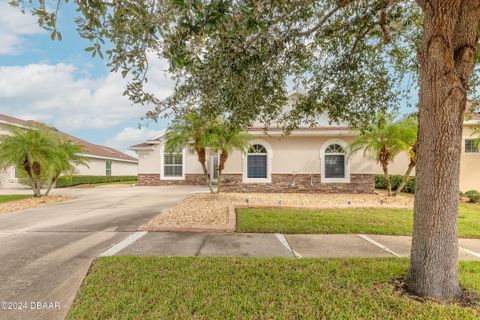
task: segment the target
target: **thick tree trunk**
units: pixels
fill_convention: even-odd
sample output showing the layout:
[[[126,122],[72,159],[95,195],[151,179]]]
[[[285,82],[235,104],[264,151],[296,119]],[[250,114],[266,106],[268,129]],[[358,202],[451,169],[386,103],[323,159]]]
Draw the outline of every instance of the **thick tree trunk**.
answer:
[[[394,194],[394,196],[397,196],[402,190],[410,179],[411,172],[412,172],[415,167],[416,163],[412,160],[411,160],[407,169],[407,170],[402,178],[402,180],[400,184],[397,188]]]
[[[392,188],[391,181],[388,169],[388,163],[381,163],[383,169],[385,180],[387,184],[387,192],[388,196],[391,196],[392,194]]]
[[[468,85],[473,69],[475,61],[480,0],[417,0],[421,6],[424,14],[424,29],[422,41],[418,56],[420,68],[419,134],[413,236],[409,277],[407,281],[408,288],[417,295],[442,299],[458,298],[461,294],[457,273],[458,237],[457,233],[458,213],[459,167],[460,162],[462,130]]]

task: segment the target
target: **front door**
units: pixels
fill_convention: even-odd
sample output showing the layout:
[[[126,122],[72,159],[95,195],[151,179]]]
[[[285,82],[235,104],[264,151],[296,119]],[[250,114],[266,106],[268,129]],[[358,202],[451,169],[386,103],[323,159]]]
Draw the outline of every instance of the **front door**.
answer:
[[[210,161],[210,177],[213,183],[218,181],[218,163],[219,157],[218,159],[218,154],[214,153],[216,154],[211,154]]]

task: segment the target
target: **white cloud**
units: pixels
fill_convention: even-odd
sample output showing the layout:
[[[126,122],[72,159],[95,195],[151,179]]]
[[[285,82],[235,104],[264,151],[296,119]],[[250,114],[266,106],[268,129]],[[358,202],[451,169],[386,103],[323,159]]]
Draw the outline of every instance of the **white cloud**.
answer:
[[[134,155],[135,153],[127,149],[129,146],[140,143],[153,138],[160,134],[160,131],[144,127],[138,128],[130,127],[126,127],[112,138],[106,141],[106,145],[111,147],[128,153]]]
[[[35,18],[30,14],[28,12],[24,14],[17,8],[12,7],[6,2],[1,2],[0,7],[0,55],[14,55],[20,53],[23,42],[22,36],[36,34],[37,34],[45,31],[38,26]]]
[[[70,64],[59,63],[54,65],[44,64],[32,64],[24,66],[0,66],[0,113],[24,119],[38,120],[54,126],[61,130],[68,131],[86,128],[99,128],[104,129],[116,126],[128,120],[137,120],[147,112],[149,107],[133,106],[123,94],[125,87],[125,80],[118,74],[110,73],[103,77],[91,78],[79,72],[75,66]],[[150,77],[150,87],[159,98],[165,98],[173,92],[173,81],[162,73],[165,63],[154,59],[152,63],[152,77]]]

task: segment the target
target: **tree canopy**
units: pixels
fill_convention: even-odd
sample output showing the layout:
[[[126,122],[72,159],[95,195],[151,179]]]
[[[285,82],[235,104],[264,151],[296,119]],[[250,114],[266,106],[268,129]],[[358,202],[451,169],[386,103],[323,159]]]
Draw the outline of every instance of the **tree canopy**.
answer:
[[[168,112],[201,107],[204,114],[215,116],[226,113],[238,126],[248,126],[259,116],[265,123],[281,118],[283,126],[293,127],[300,122],[315,123],[318,114],[325,112],[332,121],[345,120],[355,126],[365,126],[379,110],[392,109],[417,81],[417,70],[415,56],[420,36],[422,20],[420,9],[414,1],[377,0],[371,1],[337,0],[313,1],[239,1],[227,0],[103,1],[76,1],[80,15],[76,20],[81,36],[92,41],[92,46],[85,49],[93,55],[106,56],[111,70],[120,72],[131,81],[125,90],[133,102],[153,104],[154,110],[147,115],[154,117]],[[170,66],[169,70],[178,80],[174,96],[162,101],[143,88],[148,79],[149,52],[168,59]],[[56,24],[57,9],[49,10],[40,0],[34,11],[43,26],[52,31],[52,39],[62,39]],[[282,113],[290,91],[296,89],[302,94],[288,114]],[[16,0],[12,4],[29,7],[28,2]]]

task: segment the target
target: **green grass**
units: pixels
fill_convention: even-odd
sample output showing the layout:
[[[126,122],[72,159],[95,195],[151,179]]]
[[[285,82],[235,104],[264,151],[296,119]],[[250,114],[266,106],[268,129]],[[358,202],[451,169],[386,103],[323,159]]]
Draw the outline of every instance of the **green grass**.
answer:
[[[7,202],[20,200],[30,198],[33,196],[29,195],[0,195],[0,203],[4,203]]]
[[[191,257],[113,257],[98,258],[86,278],[66,319],[267,319],[480,319],[480,309],[462,307],[456,304],[439,304],[429,301],[423,303],[395,290],[391,279],[407,274],[408,260],[395,258],[371,259],[307,259],[257,258]],[[460,276],[462,285],[471,290],[480,291],[480,262],[460,262]]]
[[[265,232],[294,233],[356,233],[402,235],[411,235],[413,224],[413,211],[406,209],[389,209],[385,208],[371,209],[358,209],[353,208],[343,209],[304,209],[246,208],[237,210],[237,232]],[[466,238],[480,238],[480,206],[473,204],[461,204],[459,219],[459,236]]]

